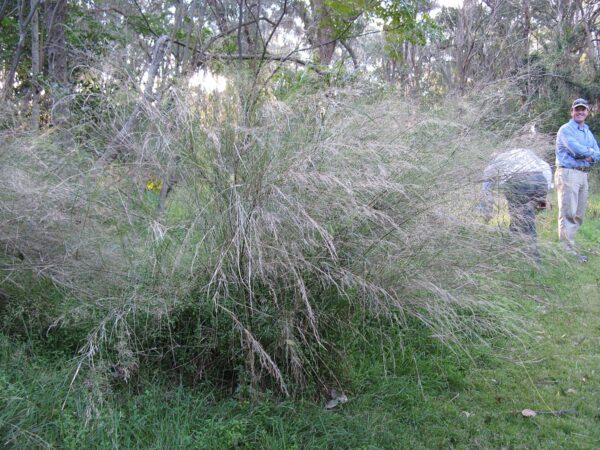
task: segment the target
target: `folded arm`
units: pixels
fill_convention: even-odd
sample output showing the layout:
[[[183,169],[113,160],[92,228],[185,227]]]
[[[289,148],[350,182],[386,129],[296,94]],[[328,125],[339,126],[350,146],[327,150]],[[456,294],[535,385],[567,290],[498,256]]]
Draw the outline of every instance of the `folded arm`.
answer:
[[[591,157],[594,162],[596,157],[600,158],[600,149],[598,149],[598,144],[594,141],[595,147],[590,147],[580,142],[576,133],[578,132],[569,127],[565,127],[560,130],[558,138],[560,144],[568,150],[572,154],[575,159],[585,159]]]

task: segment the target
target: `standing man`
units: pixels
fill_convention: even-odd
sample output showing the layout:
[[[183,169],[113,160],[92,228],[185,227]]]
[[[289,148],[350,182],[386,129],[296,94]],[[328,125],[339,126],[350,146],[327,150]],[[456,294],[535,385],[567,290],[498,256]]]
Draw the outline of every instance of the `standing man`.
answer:
[[[585,121],[590,113],[588,100],[579,98],[574,101],[571,108],[571,120],[559,128],[556,140],[556,163],[555,184],[557,189],[559,214],[558,219],[558,228],[559,240],[567,252],[576,256],[577,260],[582,263],[587,262],[587,257],[579,253],[575,244],[575,236],[582,223],[587,205],[588,193],[588,173],[594,163],[600,160],[600,149],[597,142]]]
[[[535,221],[535,211],[546,207],[548,190],[552,187],[552,173],[549,165],[531,150],[520,148],[498,154],[486,168],[483,173],[483,197],[479,205],[479,209],[483,214],[486,221],[490,220],[492,215],[494,202],[493,192],[494,188],[502,192],[506,198],[510,217],[510,231],[523,238],[529,243],[534,258],[539,262],[540,256],[537,244],[537,233]]]

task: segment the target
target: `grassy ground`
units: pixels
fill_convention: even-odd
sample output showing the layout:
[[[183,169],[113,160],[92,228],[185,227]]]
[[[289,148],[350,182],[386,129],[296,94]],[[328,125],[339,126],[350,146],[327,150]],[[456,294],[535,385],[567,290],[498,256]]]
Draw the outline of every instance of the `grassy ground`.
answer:
[[[352,350],[345,390],[350,401],[328,412],[323,401],[282,401],[268,394],[256,394],[257,400],[243,400],[247,396],[220,397],[206,386],[190,388],[147,373],[139,381],[125,385],[107,385],[101,380],[89,379],[86,383],[70,386],[72,354],[57,342],[42,344],[36,339],[16,340],[0,334],[0,448],[195,448],[218,449],[245,448],[299,449],[304,448],[360,449],[425,448],[552,448],[589,449],[600,447],[600,256],[594,254],[600,239],[600,198],[592,198],[588,218],[579,236],[591,259],[586,265],[550,265],[542,271],[525,270],[516,281],[523,289],[520,313],[533,324],[521,340],[500,336],[468,345],[468,353],[443,346],[417,326],[391,335],[374,326],[370,334],[347,339],[346,345]],[[555,242],[555,210],[540,218],[541,239]],[[525,408],[544,412],[568,410],[564,415],[541,414],[525,419],[520,412]]]

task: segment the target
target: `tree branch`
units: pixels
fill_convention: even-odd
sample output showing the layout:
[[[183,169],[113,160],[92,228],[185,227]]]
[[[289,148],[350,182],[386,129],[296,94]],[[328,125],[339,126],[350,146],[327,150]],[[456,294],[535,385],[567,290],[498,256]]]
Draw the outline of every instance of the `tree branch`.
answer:
[[[40,4],[40,0],[36,0],[34,4],[32,4],[31,9],[26,19],[19,24],[19,40],[17,44],[9,72],[5,81],[3,96],[3,100],[7,100],[9,97],[13,87],[14,79],[16,72],[24,47],[26,35],[26,30],[33,18],[36,11]]]
[[[133,0],[133,1],[146,25],[147,29],[156,37],[158,38],[159,37],[157,33],[153,30],[147,18],[137,0]]]
[[[351,58],[353,63],[354,69],[358,69],[358,60],[354,51],[351,47],[347,42],[346,40],[340,40],[341,45],[346,49]]]

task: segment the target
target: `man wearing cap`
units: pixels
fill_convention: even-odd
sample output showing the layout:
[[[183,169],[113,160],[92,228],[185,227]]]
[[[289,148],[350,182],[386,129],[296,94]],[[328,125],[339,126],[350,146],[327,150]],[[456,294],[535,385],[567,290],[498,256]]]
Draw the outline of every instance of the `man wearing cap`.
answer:
[[[594,163],[600,160],[600,149],[597,142],[585,121],[589,114],[589,104],[587,100],[579,98],[574,101],[571,108],[571,120],[559,128],[556,140],[556,163],[555,184],[557,189],[559,214],[558,219],[558,229],[559,239],[566,251],[576,256],[578,261],[583,263],[587,261],[587,257],[579,253],[575,244],[575,235],[582,223],[587,204],[588,192],[588,173]]]

